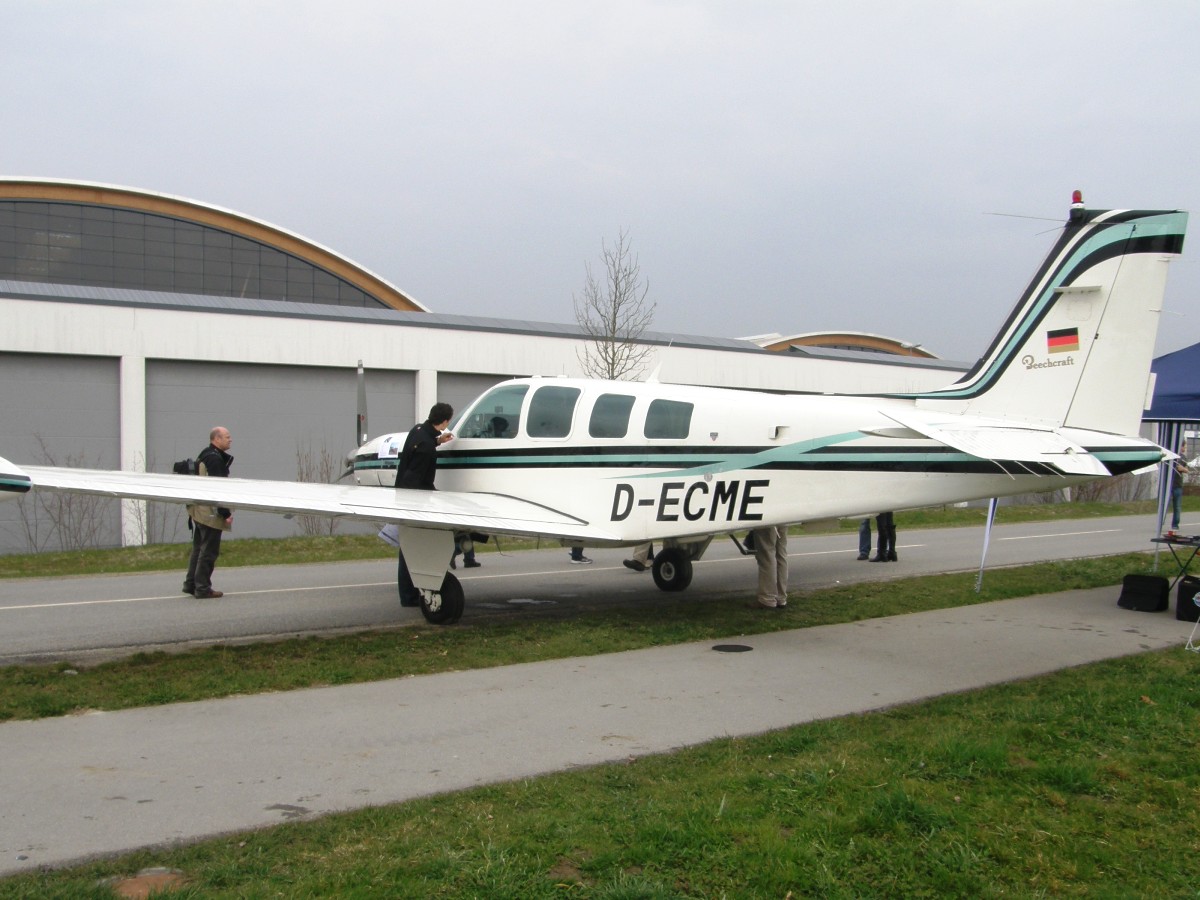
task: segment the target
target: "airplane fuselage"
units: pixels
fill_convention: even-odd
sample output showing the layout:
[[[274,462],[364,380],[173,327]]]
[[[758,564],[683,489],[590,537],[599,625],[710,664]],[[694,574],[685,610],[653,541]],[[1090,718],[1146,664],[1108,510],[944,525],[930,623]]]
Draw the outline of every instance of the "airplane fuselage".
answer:
[[[895,398],[776,394],[690,386],[545,378],[506,381],[471,404],[450,427],[457,436],[439,451],[438,486],[442,490],[510,494],[578,517],[611,535],[607,543],[635,543],[651,539],[690,537],[833,517],[861,516],[885,511],[1053,489],[1090,480],[1046,464],[978,458],[899,425],[889,412],[902,417],[914,410],[915,401]],[[1100,459],[1112,475],[1153,464],[1161,458],[1161,448],[1142,439],[1075,432],[1073,439]],[[402,433],[380,436],[359,450],[354,469],[359,483],[392,486]]]

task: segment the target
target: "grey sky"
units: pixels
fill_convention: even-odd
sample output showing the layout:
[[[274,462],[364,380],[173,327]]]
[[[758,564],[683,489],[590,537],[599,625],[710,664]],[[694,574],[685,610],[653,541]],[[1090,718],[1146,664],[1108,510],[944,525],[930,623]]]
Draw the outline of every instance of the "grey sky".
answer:
[[[0,174],[98,181],[187,197],[264,219],[326,245],[379,274],[435,311],[570,323],[587,262],[626,228],[658,308],[655,329],[725,337],[847,328],[913,340],[952,360],[978,357],[1048,248],[1077,187],[1090,207],[1198,208],[1200,5],[1190,0],[1037,2],[494,2],[122,0],[31,3],[0,0],[5,49],[0,56]],[[1194,233],[1171,273],[1160,353],[1200,341],[1200,234]]]

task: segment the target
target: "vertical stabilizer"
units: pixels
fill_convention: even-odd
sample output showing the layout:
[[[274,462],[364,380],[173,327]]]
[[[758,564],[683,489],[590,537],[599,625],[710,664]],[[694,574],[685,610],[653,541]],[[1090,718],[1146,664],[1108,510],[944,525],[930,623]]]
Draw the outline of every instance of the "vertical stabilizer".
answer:
[[[1120,434],[1137,434],[1144,403],[1164,293],[1168,261],[1181,252],[1188,214],[1178,211],[1089,211],[1077,203],[1064,230],[983,359],[955,385],[917,397],[917,407],[1003,419],[1013,419],[1043,427],[1073,427]]]

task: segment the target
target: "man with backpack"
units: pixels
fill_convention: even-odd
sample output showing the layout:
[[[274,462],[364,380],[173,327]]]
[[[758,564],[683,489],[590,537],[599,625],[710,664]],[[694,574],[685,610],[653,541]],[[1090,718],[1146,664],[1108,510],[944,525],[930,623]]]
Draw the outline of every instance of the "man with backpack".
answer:
[[[224,593],[212,589],[211,578],[219,554],[222,532],[232,529],[232,511],[226,508],[197,504],[187,505],[190,526],[193,532],[193,546],[183,587],[184,593],[193,594],[197,599],[219,598]],[[197,455],[197,476],[227,477],[234,457],[227,452],[233,440],[228,429],[220,426],[211,429],[209,445]]]

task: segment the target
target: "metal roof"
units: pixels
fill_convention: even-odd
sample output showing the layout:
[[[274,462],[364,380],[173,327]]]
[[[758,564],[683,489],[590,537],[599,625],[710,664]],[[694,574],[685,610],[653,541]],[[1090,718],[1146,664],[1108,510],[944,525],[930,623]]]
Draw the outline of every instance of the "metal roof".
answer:
[[[130,307],[347,322],[421,328],[432,328],[551,337],[579,340],[590,337],[579,325],[375,308],[351,307],[300,302],[81,285],[28,282],[0,279],[0,296],[19,299],[120,307]],[[819,359],[924,368],[967,369],[966,365],[945,360],[809,347],[792,347],[792,354]],[[758,354],[781,355],[762,348],[750,340],[702,336],[662,332],[645,332],[639,343]]]

